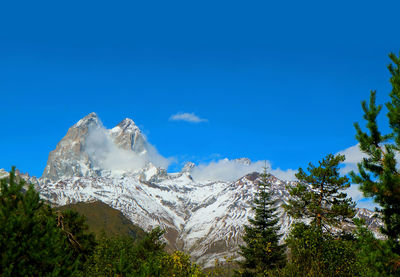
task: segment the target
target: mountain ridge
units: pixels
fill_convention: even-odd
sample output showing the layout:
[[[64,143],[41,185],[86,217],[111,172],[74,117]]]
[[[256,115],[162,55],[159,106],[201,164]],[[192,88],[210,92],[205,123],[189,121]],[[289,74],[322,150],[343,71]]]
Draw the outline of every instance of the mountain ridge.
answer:
[[[24,176],[28,181],[33,182],[43,198],[57,205],[63,205],[81,202],[101,201],[120,211],[135,224],[147,231],[156,226],[160,226],[166,229],[166,238],[170,247],[190,253],[195,260],[206,267],[212,266],[213,260],[237,253],[243,231],[243,226],[248,223],[247,219],[253,215],[251,208],[253,197],[257,189],[257,184],[260,180],[258,173],[250,173],[234,181],[197,181],[190,175],[196,164],[188,162],[178,173],[168,173],[165,168],[154,164],[152,158],[159,158],[132,119],[124,119],[117,126],[108,130],[103,127],[96,113],[91,113],[72,126],[64,137],[50,154],[43,176],[39,178]],[[287,234],[293,221],[280,206],[287,202],[289,195],[286,187],[294,184],[294,182],[281,180],[273,176],[269,176],[271,194],[277,205],[280,217],[281,232]],[[358,216],[367,218],[373,228],[378,228],[381,223],[373,219],[374,212],[366,210],[358,210]],[[238,163],[250,165],[251,161],[245,158],[233,160]]]

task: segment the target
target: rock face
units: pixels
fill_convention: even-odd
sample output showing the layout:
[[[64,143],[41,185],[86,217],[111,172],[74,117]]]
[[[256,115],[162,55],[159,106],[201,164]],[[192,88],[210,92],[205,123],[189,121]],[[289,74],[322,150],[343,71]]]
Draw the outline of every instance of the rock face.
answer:
[[[93,172],[90,172],[91,164],[88,154],[84,150],[84,145],[90,129],[98,127],[100,123],[98,117],[95,113],[91,113],[82,119],[69,129],[65,137],[57,144],[56,149],[50,152],[47,164],[43,173],[42,177],[54,181],[67,177],[82,177],[90,175]]]
[[[101,171],[105,169],[100,167],[94,156],[97,149],[91,149],[96,147],[100,148],[105,146],[106,141],[103,140],[108,136],[113,139],[116,146],[126,150],[132,151],[139,155],[145,155],[147,152],[146,145],[146,141],[139,129],[131,119],[125,119],[119,123],[116,127],[110,130],[103,129],[97,114],[91,113],[77,122],[76,124],[69,129],[65,137],[57,144],[56,149],[50,152],[47,164],[44,170],[42,177],[51,181],[56,181],[64,178],[77,177],[96,177],[101,176]]]
[[[33,179],[43,198],[57,205],[64,205],[79,202],[95,201],[99,200],[119,210],[135,224],[146,230],[160,225],[166,229],[166,238],[170,247],[188,252],[198,262],[204,266],[212,266],[215,259],[236,253],[243,233],[243,226],[248,223],[248,217],[252,216],[251,203],[259,181],[259,173],[249,174],[233,182],[198,182],[192,178],[191,172],[195,164],[187,163],[180,173],[168,173],[164,168],[155,166],[150,160],[148,155],[153,150],[132,120],[126,119],[110,130],[105,130],[96,114],[92,113],[82,119],[68,130],[67,134],[58,144],[55,150],[50,153],[47,165],[41,178]],[[270,176],[271,192],[278,206],[280,217],[281,232],[287,234],[292,221],[281,208],[281,204],[286,202],[289,196],[286,187],[294,184]],[[109,161],[113,162],[114,152],[118,153],[116,162],[128,155],[126,163],[136,164],[122,169],[109,167]],[[359,210],[359,216],[368,218],[370,225],[375,227],[379,225],[369,210]],[[243,158],[235,161],[239,163],[250,164],[250,160]]]
[[[147,153],[147,149],[148,147],[147,143],[140,130],[130,118],[126,118],[117,125],[117,126],[110,130],[110,132],[115,144],[123,149],[132,151],[138,154],[142,154],[143,155]]]

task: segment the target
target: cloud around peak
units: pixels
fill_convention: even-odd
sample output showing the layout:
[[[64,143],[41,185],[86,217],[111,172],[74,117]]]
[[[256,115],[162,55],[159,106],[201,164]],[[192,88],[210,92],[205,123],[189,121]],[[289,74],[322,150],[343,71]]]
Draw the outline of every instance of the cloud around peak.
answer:
[[[111,135],[110,130],[107,130],[100,121],[99,125],[89,129],[84,146],[84,149],[93,165],[103,170],[109,170],[115,172],[129,170],[135,171],[141,169],[149,162],[150,162],[159,167],[167,168],[173,160],[170,158],[166,158],[159,154],[156,148],[148,142],[143,135],[143,149],[140,153],[131,149],[125,149],[119,146]]]
[[[172,121],[183,121],[187,122],[196,123],[206,122],[209,120],[200,117],[198,116],[194,113],[184,113],[180,112],[170,116],[169,120]]]
[[[289,170],[273,169],[270,161],[258,161],[246,163],[241,161],[241,159],[231,160],[226,158],[215,161],[212,161],[208,163],[203,163],[195,166],[192,170],[191,174],[194,179],[201,182],[214,181],[234,181],[250,173],[255,172],[263,172],[263,168],[266,166],[268,172],[282,180],[294,181],[296,179],[295,176],[296,170],[288,169]]]

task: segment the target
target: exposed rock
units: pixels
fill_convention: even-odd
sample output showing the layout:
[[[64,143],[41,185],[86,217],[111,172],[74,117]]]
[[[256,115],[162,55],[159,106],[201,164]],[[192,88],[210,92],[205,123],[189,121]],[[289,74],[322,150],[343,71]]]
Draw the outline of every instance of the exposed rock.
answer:
[[[115,144],[122,148],[126,150],[131,150],[138,154],[144,154],[148,152],[147,143],[139,128],[135,124],[132,119],[126,118],[120,122],[117,126],[110,130],[110,134],[114,139]]]
[[[192,162],[187,162],[184,166],[181,171],[183,173],[190,173],[191,171],[195,166],[196,165]]]
[[[93,176],[97,174],[91,170],[92,165],[88,155],[84,150],[86,139],[90,130],[96,128],[100,128],[100,122],[98,117],[95,113],[91,113],[79,121],[69,129],[65,137],[57,144],[56,149],[50,152],[47,164],[44,170],[42,177],[52,181],[56,181],[62,178]]]

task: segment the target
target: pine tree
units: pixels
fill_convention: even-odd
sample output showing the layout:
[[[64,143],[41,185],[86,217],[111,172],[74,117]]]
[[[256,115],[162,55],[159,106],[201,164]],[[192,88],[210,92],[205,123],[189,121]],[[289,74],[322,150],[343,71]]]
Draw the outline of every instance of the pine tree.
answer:
[[[400,153],[400,57],[392,53],[389,56],[393,63],[388,66],[389,71],[391,75],[390,82],[392,86],[392,90],[390,94],[390,102],[386,103],[388,114],[389,124],[391,132],[387,134],[382,134],[379,130],[377,122],[377,117],[382,109],[382,105],[376,105],[376,91],[371,91],[370,95],[369,106],[365,101],[361,102],[364,113],[363,117],[367,122],[366,126],[369,132],[364,132],[358,123],[354,123],[357,133],[356,137],[359,142],[360,150],[368,156],[358,165],[359,174],[351,173],[352,181],[360,185],[360,189],[366,197],[372,197],[375,202],[381,206],[377,210],[380,214],[385,224],[381,232],[386,235],[393,251],[400,255],[400,172],[397,158]]]
[[[264,169],[264,173],[261,176],[261,180],[258,185],[258,191],[255,196],[253,210],[255,214],[254,218],[248,218],[250,225],[245,225],[245,234],[243,238],[246,245],[240,247],[240,255],[242,255],[244,259],[240,264],[244,271],[242,275],[246,276],[263,275],[269,270],[281,267],[284,263],[285,259],[284,250],[284,246],[279,244],[281,236],[278,232],[279,232],[278,220],[276,212],[275,203],[272,199],[269,191],[270,183],[268,179],[269,176]]]
[[[400,276],[399,260],[399,256],[393,252],[387,241],[376,238],[371,230],[368,229],[362,221],[357,219],[355,222],[357,227],[355,231],[355,235],[357,238],[356,244],[357,250],[355,253],[356,259],[359,265],[359,276],[365,276],[378,277],[382,276],[389,277]]]
[[[300,222],[293,225],[291,231],[285,242],[290,251],[289,257],[290,259],[284,271],[282,276],[301,276],[316,277],[333,276],[337,277],[344,276],[359,276],[360,269],[358,261],[356,260],[357,246],[356,242],[353,236],[349,234],[341,236],[327,232],[323,232],[314,224],[310,225]],[[368,275],[360,275],[363,276],[370,276]]]
[[[0,202],[0,275],[5,276],[20,276],[59,275],[69,276],[75,267],[75,263],[69,259],[73,254],[68,248],[60,229],[56,228],[56,223],[51,210],[40,201],[38,193],[31,186],[23,193],[25,183],[21,180],[17,183],[15,179],[15,171],[13,167],[8,180],[4,179],[1,180]]]
[[[355,203],[342,191],[350,186],[349,180],[346,176],[341,177],[339,171],[340,163],[346,159],[343,155],[335,155],[329,154],[316,166],[310,162],[306,172],[300,167],[296,176],[299,181],[295,186],[288,188],[291,198],[287,204],[283,205],[288,214],[296,219],[311,220],[311,224],[298,223],[293,226],[290,234],[286,241],[291,254],[289,267],[292,271],[296,272],[296,276],[352,276],[352,268],[355,262],[351,257],[354,256],[352,251],[351,242],[347,241],[345,236],[341,237],[340,234],[333,234],[332,227],[340,228],[341,223],[348,220],[354,216],[355,210]]]
[[[57,226],[57,220],[54,213],[51,208],[40,200],[39,195],[34,189],[32,185],[27,186],[21,178],[18,183],[14,167],[8,178],[0,180],[0,276],[70,276],[77,273],[80,262],[79,258],[81,254],[76,254],[63,230]],[[74,220],[70,219],[68,225],[73,225]]]
[[[80,271],[83,265],[88,258],[94,251],[96,245],[95,234],[88,231],[89,227],[86,223],[86,218],[82,215],[75,211],[71,210],[66,210],[64,211],[57,211],[55,214],[57,218],[57,227],[61,229],[62,233],[67,239],[68,244],[73,252],[73,259],[76,259],[80,261]]]
[[[310,162],[307,169],[308,173],[300,167],[296,176],[299,181],[296,186],[289,188],[289,192],[291,196],[288,204],[283,206],[288,213],[295,218],[311,219],[311,221],[321,232],[325,231],[329,231],[331,226],[339,226],[341,222],[346,221],[354,216],[355,210],[354,211],[355,203],[342,191],[350,186],[348,177],[341,177],[339,171],[339,166],[346,158],[342,155],[335,155],[329,154],[319,162],[319,166],[315,166]]]

